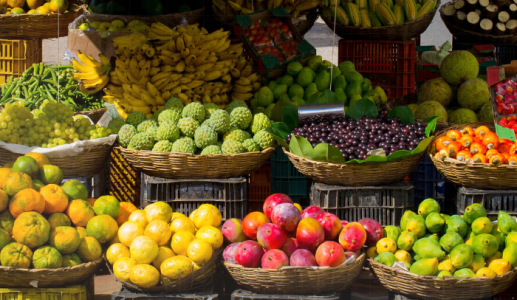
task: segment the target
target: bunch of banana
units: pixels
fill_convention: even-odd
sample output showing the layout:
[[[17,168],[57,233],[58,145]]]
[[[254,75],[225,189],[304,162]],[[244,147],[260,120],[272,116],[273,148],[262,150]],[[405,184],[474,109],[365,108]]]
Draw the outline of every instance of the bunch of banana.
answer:
[[[256,1],[236,0],[212,0],[213,8],[218,18],[223,22],[232,24],[234,15],[246,15],[258,11],[268,9],[272,9],[279,6],[283,6],[286,11],[292,15],[290,16],[294,19],[307,15],[312,10],[321,5],[324,5],[327,0],[260,0]]]
[[[95,94],[104,88],[109,83],[109,75],[111,68],[110,60],[102,54],[99,55],[101,62],[96,61],[92,56],[86,55],[80,51],[78,51],[78,57],[81,62],[80,62],[73,58],[73,67],[77,72],[72,74],[74,80],[79,82],[80,91],[86,94]]]

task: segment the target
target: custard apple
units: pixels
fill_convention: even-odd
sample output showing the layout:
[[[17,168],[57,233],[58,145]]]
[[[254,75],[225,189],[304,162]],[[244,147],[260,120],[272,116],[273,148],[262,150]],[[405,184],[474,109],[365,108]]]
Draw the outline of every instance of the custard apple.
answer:
[[[166,122],[166,123],[161,124],[158,128],[155,135],[155,139],[159,141],[167,140],[171,142],[173,142],[180,138],[180,132],[179,128],[175,125],[171,123]]]
[[[170,109],[166,109],[160,113],[157,119],[159,124],[161,125],[162,124],[165,122],[169,122],[173,124],[174,125],[176,125],[181,118],[181,114],[178,112],[174,110]]]
[[[234,109],[238,107],[243,107],[247,108],[248,107],[245,102],[238,100],[233,100],[226,108],[226,110],[230,115],[233,110]]]
[[[185,107],[182,112],[182,117],[185,118],[192,118],[198,122],[198,123],[202,123],[205,118],[205,109],[203,105],[194,101],[186,106]]]
[[[161,108],[156,111],[154,113],[152,118],[158,121],[158,118],[159,114],[165,110],[165,108]]]
[[[126,123],[132,125],[136,128],[139,124],[145,120],[146,120],[146,115],[141,112],[134,112],[130,114],[129,114],[126,120]]]
[[[110,129],[112,134],[118,134],[118,133],[122,126],[126,124],[124,120],[120,118],[115,118],[110,121],[108,125],[108,129]]]
[[[211,145],[216,145],[218,136],[216,131],[210,127],[208,126],[200,126],[195,132],[195,143],[198,148],[204,148]]]
[[[138,132],[143,133],[141,132],[145,132],[151,127],[158,127],[158,123],[156,120],[152,119],[147,119],[140,123],[137,127]]]
[[[194,154],[196,150],[188,140],[184,139],[178,139],[178,140],[174,142],[171,148],[171,152],[183,153],[187,153]]]
[[[253,116],[253,119],[251,123],[251,132],[255,134],[262,130],[269,128],[272,126],[270,119],[264,114],[260,113]]]
[[[182,139],[188,142],[192,146],[194,150],[197,150],[194,139],[193,139],[189,137],[183,137],[179,139]]]
[[[153,127],[149,127],[146,131],[146,133],[148,133],[152,135],[154,138],[155,136],[155,140],[159,141],[158,140],[157,138],[156,140],[156,135],[158,128],[158,127],[151,126]]]
[[[193,119],[194,118],[189,118],[184,118],[180,119],[177,125],[177,126],[180,130],[182,134],[188,137],[194,137],[195,132],[196,130],[199,126],[199,122]]]
[[[260,147],[252,138],[246,140],[242,143],[243,145],[247,150],[247,152],[258,152],[260,151]]]
[[[203,122],[200,126],[204,126],[205,125],[211,127],[212,127],[211,122],[210,124],[210,119],[207,119],[204,121]]]
[[[212,103],[204,103],[203,105],[205,109],[205,118],[208,119],[210,118],[212,113],[217,110],[219,110],[219,108],[216,104]]]
[[[236,154],[243,153],[247,152],[247,149],[243,146],[241,142],[233,140],[227,140],[225,141],[224,141],[221,148],[223,154]]]
[[[252,120],[252,115],[251,111],[247,108],[241,107],[237,107],[230,113],[231,126],[244,130],[248,128]]]
[[[171,109],[181,114],[182,111],[184,107],[184,105],[179,98],[171,97],[166,103],[164,107],[166,109]]]
[[[161,140],[156,143],[153,148],[152,151],[157,152],[170,152],[173,144],[170,141],[166,140]]]
[[[152,150],[153,147],[155,142],[154,136],[148,133],[139,133],[135,135],[134,135],[130,142],[129,146],[131,149],[138,150]]]
[[[276,144],[276,142],[272,135],[268,132],[264,130],[261,130],[254,135],[253,139],[259,146],[261,150],[263,150],[270,147],[274,147]]]
[[[124,124],[120,129],[117,138],[118,143],[123,147],[126,148],[128,147],[133,136],[137,134],[138,132],[136,128],[132,125],[128,124]]]
[[[200,154],[203,155],[211,155],[222,154],[222,152],[219,146],[215,145],[210,145],[202,150]]]
[[[212,115],[210,118],[210,126],[218,133],[223,134],[227,132],[230,128],[230,115],[224,110],[219,109],[212,113]]]
[[[251,138],[251,135],[247,132],[237,128],[233,127],[225,134],[224,133],[223,139],[224,141],[229,140],[234,140],[242,143],[243,142],[247,139]]]

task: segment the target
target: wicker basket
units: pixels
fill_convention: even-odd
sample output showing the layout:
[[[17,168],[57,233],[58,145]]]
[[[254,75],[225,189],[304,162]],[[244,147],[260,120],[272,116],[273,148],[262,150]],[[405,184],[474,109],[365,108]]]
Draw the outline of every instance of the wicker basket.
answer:
[[[103,264],[103,258],[100,258],[95,261],[81,264],[73,267],[60,268],[54,269],[25,269],[6,267],[0,267],[0,282],[2,282],[2,288],[47,288],[59,286],[67,286],[76,284],[85,281],[94,276],[94,275]]]
[[[295,167],[299,172],[315,181],[327,184],[353,186],[373,186],[387,184],[403,180],[408,175],[415,169],[420,162],[425,152],[398,161],[378,163],[364,163],[360,164],[348,163],[339,164],[313,161],[293,154],[284,148],[283,150]]]
[[[440,8],[440,15],[445,25],[453,36],[456,37],[461,38],[461,41],[467,43],[485,44],[494,43],[498,44],[505,43],[513,44],[517,43],[517,34],[507,35],[495,35],[483,33],[482,34],[481,30],[477,31],[471,31],[457,26],[448,20],[443,13],[444,9],[447,5],[455,5],[453,4],[459,0],[455,0],[445,5]]]
[[[505,164],[497,166],[493,166],[489,164],[470,164],[457,162],[437,160],[433,157],[434,147],[430,146],[427,150],[428,154],[441,175],[447,180],[464,187],[471,188],[497,190],[517,190],[517,166]],[[479,122],[477,123],[461,125],[451,127],[448,129],[460,129],[467,126],[476,127],[482,125],[488,126],[493,131],[495,126],[490,122]],[[436,139],[446,134],[446,129],[436,134],[435,138],[431,144],[432,145]]]
[[[57,166],[61,169],[65,178],[78,177],[93,177],[101,173],[102,170],[106,168],[106,164],[110,154],[112,146],[110,145],[100,145],[102,146],[89,147],[85,147],[82,153],[72,156],[68,156],[61,158],[49,158],[50,164]],[[15,161],[18,157],[23,156],[23,154],[15,153],[0,147],[0,156],[3,159],[8,158],[4,163],[10,161]]]
[[[97,123],[106,111],[108,109],[104,108],[98,108],[100,109],[95,109],[87,111],[81,111],[74,113],[77,115],[84,115],[89,117],[95,125]]]
[[[258,169],[263,163],[269,159],[276,149],[272,147],[259,152],[253,152],[231,155],[197,155],[178,153],[143,151],[129,150],[121,147],[117,147],[125,158],[136,170],[152,176],[174,179],[190,179],[195,178],[212,179],[216,179],[237,177],[249,174]]]
[[[80,5],[75,11],[67,13],[57,14],[24,14],[18,15],[12,14],[8,15],[4,14],[0,15],[0,38],[19,39],[48,39],[68,36],[68,24],[72,22],[83,13],[85,9],[83,5]],[[70,0],[69,4],[79,4],[79,1]]]
[[[430,299],[453,300],[482,299],[490,298],[495,295],[502,292],[511,286],[515,280],[517,275],[517,268],[503,275],[490,278],[452,278],[442,279],[432,276],[419,276],[406,271],[397,270],[374,261],[370,258],[368,261],[374,275],[381,283],[386,288],[392,292],[398,294],[402,294],[408,297],[412,298],[425,300]]]
[[[122,286],[131,291],[149,293],[158,293],[167,292],[167,294],[194,292],[204,291],[212,286],[213,280],[215,274],[224,249],[222,247],[214,251],[210,260],[202,266],[202,268],[194,272],[185,278],[172,282],[167,285],[159,285],[152,288],[142,288],[132,283],[119,280],[114,274],[112,266],[106,261],[106,264],[110,272]]]
[[[387,26],[365,28],[352,26],[345,26],[334,22],[334,19],[322,18],[333,32],[335,27],[336,34],[345,39],[356,39],[363,40],[361,39],[376,40],[385,40],[408,41],[421,35],[429,26],[433,19],[438,7],[440,7],[441,1],[437,0],[437,4],[435,9],[429,13],[426,14],[421,18],[407,22],[403,24]]]
[[[224,264],[230,274],[240,286],[248,290],[262,294],[274,294],[311,295],[326,294],[330,292],[337,292],[345,290],[352,285],[361,272],[365,258],[364,252],[354,262],[336,267],[332,268],[328,267],[283,267],[277,270],[257,268],[247,268],[240,265],[224,262]]]

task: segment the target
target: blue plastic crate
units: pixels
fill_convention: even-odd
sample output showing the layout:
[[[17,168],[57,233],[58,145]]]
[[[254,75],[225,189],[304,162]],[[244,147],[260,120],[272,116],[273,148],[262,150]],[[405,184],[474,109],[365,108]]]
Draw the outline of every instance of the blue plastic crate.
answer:
[[[429,198],[433,198],[437,200],[442,199],[442,207],[443,205],[443,200],[445,196],[445,180],[438,171],[431,160],[428,156],[424,156],[424,158],[421,162],[417,167],[415,171],[411,173],[410,178],[411,183],[414,185],[415,199],[415,204],[417,205],[423,200]]]
[[[272,178],[271,185],[271,193],[282,193],[291,196],[308,196],[308,181],[306,178],[296,179],[286,179]]]
[[[272,178],[290,179],[291,178],[307,178],[298,171],[288,158],[283,152],[281,147],[278,147],[271,157],[271,174]]]

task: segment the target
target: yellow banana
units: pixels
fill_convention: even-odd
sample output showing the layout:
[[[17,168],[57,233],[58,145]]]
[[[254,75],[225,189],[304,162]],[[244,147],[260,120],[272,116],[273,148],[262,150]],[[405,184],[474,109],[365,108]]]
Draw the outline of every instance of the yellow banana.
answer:
[[[99,55],[100,60],[102,65],[110,65],[110,59],[101,53]]]
[[[140,74],[140,78],[148,76],[150,72],[151,68],[151,61],[149,60],[145,60],[145,63],[142,68],[141,66]]]
[[[118,79],[124,84],[129,84],[131,83],[124,73],[126,71],[122,71],[118,68],[115,69],[115,70],[117,74]]]
[[[180,52],[185,48],[185,43],[182,36],[179,36],[176,40],[176,47],[177,51],[181,51]]]
[[[183,36],[183,38],[185,45],[186,48],[194,48],[196,46],[194,41],[192,37],[188,33],[184,33]]]
[[[253,86],[249,85],[250,86],[243,86],[235,84],[233,88],[233,91],[239,93],[247,93],[252,91],[253,90]]]
[[[241,76],[243,77],[247,77],[251,75],[252,71],[252,66],[248,64],[242,71],[241,69]]]
[[[166,91],[162,93],[162,98],[165,99],[170,99],[171,96],[169,91]]]
[[[241,77],[233,83],[243,86],[247,86],[251,85],[251,81],[247,78],[243,77]]]
[[[158,67],[159,66],[161,61],[160,60],[160,59],[155,57],[151,62],[151,66],[154,68]]]
[[[218,53],[218,52],[222,52],[227,50],[227,49],[230,45],[231,44],[231,40],[227,39],[222,45],[214,50],[214,51]]]
[[[181,61],[176,65],[175,70],[176,72],[181,73],[185,70],[186,64],[184,60]]]
[[[171,91],[171,95],[174,96],[179,94],[180,92],[181,94],[181,88],[182,87],[178,86],[176,87]]]
[[[259,78],[258,74],[256,73],[255,73],[251,74],[251,75],[247,77],[250,81],[251,83],[255,83]]]
[[[165,78],[169,76],[172,76],[171,73],[167,72],[164,72],[157,74],[152,77],[151,78],[151,83],[153,83],[153,84],[159,80],[163,78]],[[174,77],[177,77],[178,74],[174,74]],[[178,80],[179,78],[175,79],[172,80]],[[181,77],[181,74],[179,74],[180,76],[178,77]]]
[[[230,70],[230,72],[233,78],[239,78],[240,76],[240,71],[238,69],[234,68]]]
[[[204,93],[204,88],[200,86],[201,87],[198,87],[193,90],[195,94],[196,94],[200,95]]]
[[[104,74],[100,74],[96,71],[94,70],[87,73],[72,73],[72,75],[73,79],[77,81],[82,80],[94,80],[99,78]]]
[[[237,61],[235,68],[240,71],[242,71],[244,69],[247,64],[246,59],[245,61],[244,57],[240,56]]]
[[[207,73],[204,78],[203,80],[206,81],[211,81],[215,80],[219,78],[224,75],[223,74],[222,71],[212,71],[208,73]]]
[[[158,104],[159,105],[165,105],[166,103],[166,102],[161,96],[157,96],[159,97],[156,97],[156,101]]]
[[[233,92],[231,96],[232,96],[232,100],[237,100],[246,101],[254,97],[252,93],[239,93]]]
[[[152,95],[155,97],[159,96],[160,95],[154,84],[150,82],[147,82],[147,91]]]
[[[157,103],[157,101],[152,97],[144,93],[142,93],[141,96],[142,100],[146,101],[144,102],[150,105],[156,105]]]
[[[156,67],[157,68],[151,68],[149,74],[149,76],[153,76],[159,73],[160,72],[160,68]]]
[[[178,81],[174,81],[169,83],[164,87],[164,90],[169,91],[176,87],[180,85],[180,82]]]
[[[192,89],[202,86],[204,83],[204,81],[200,80],[194,80],[196,81],[192,81],[186,84],[186,86],[190,88],[191,89]]]
[[[98,68],[102,67],[103,65],[102,63],[98,62],[94,59],[90,58],[90,57],[84,54],[83,54],[79,49],[77,53],[78,57],[84,65],[89,67]]]

